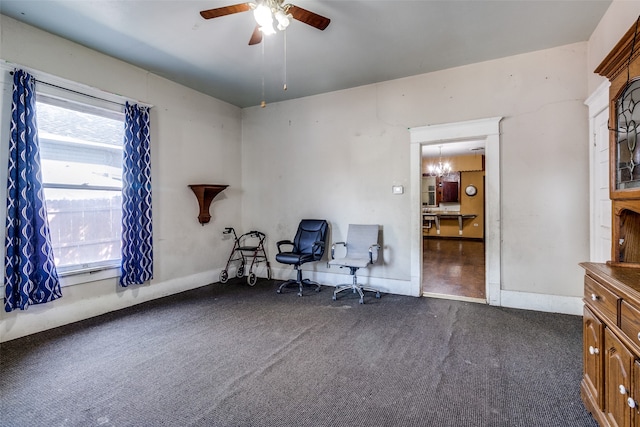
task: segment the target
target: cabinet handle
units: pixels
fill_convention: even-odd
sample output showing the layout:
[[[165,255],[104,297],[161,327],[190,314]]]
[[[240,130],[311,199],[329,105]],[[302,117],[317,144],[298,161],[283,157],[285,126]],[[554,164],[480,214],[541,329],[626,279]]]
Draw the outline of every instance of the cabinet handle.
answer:
[[[624,395],[627,394],[627,390],[624,385],[619,385],[619,390],[620,394]]]
[[[600,298],[594,293],[591,294],[591,299],[594,301],[596,301]]]
[[[638,338],[639,341],[640,339],[640,331],[637,336]]]
[[[636,403],[633,398],[630,397],[627,399],[627,403],[630,408],[634,408],[636,407]]]
[[[599,349],[592,346],[589,346],[589,352],[591,355],[595,355],[599,354]]]

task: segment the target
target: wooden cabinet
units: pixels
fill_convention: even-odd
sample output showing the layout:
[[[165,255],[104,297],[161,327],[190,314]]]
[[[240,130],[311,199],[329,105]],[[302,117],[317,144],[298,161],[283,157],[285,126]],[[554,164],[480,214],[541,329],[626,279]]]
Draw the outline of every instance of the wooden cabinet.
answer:
[[[612,237],[611,260],[605,264],[587,263],[580,264],[586,269],[584,283],[583,352],[584,372],[581,384],[581,395],[585,405],[601,426],[640,426],[640,414],[638,407],[640,396],[640,142],[640,101],[640,41],[640,25],[634,24],[594,72],[610,79],[609,104],[609,192],[612,203]]]
[[[593,313],[590,309],[585,306],[583,320],[583,363],[584,373],[582,382],[584,390],[597,407],[603,407],[604,399],[602,391],[604,387],[603,384],[602,367],[604,343],[604,324]]]
[[[640,125],[640,86],[640,26],[635,23],[594,71],[610,80],[609,97],[609,190],[612,203],[612,248],[611,263],[625,263],[640,268],[640,143]]]
[[[459,187],[458,182],[445,181],[442,183],[443,187],[442,198],[442,202],[459,202]]]
[[[636,404],[634,399],[638,397],[631,396],[632,387],[632,368],[634,364],[634,356],[612,332],[610,328],[605,328],[605,370],[606,374],[605,381],[605,411],[606,419],[611,426],[631,426],[634,413],[633,409]]]
[[[436,180],[436,184],[438,189],[436,202],[439,206],[440,203],[458,203],[460,200],[460,172],[453,172],[444,177],[438,177]]]
[[[640,396],[640,380],[638,380],[640,377],[640,363],[635,359],[633,366],[633,372],[632,376],[633,380],[633,389],[632,396]],[[640,411],[638,407],[638,402],[635,402],[636,407],[632,411],[634,419],[633,426],[636,427],[640,427]]]
[[[581,384],[581,395],[585,405],[601,426],[640,426],[640,414],[638,406],[640,399],[640,269],[595,263],[583,263],[586,272],[584,280],[583,353],[583,378]]]

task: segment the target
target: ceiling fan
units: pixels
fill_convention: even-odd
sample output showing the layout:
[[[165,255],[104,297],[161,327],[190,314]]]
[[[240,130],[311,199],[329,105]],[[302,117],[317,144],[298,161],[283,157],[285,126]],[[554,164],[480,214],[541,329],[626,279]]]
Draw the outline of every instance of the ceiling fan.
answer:
[[[249,2],[200,11],[200,15],[205,19],[210,19],[228,15],[252,10],[257,23],[256,27],[249,41],[249,45],[254,45],[261,42],[263,34],[274,34],[273,22],[274,18],[277,22],[277,29],[282,31],[286,29],[292,19],[300,21],[320,30],[324,30],[330,24],[330,19],[292,4],[283,4],[283,0],[258,0],[257,4]]]

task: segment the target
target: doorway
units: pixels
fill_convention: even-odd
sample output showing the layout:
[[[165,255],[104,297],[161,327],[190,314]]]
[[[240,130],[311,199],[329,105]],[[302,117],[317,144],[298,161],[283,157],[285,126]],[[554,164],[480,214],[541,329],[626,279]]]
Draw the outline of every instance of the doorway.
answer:
[[[423,271],[422,296],[454,299],[485,303],[486,299],[485,284],[485,246],[483,240],[471,239],[441,238],[423,237]]]
[[[422,296],[444,298],[486,303],[485,275],[484,210],[484,170],[485,140],[448,141],[443,144],[421,145],[422,161],[421,177],[422,185],[422,237],[423,241],[422,288]]]
[[[484,272],[485,302],[499,306],[501,302],[500,290],[501,292],[500,199],[500,149],[499,145],[500,137],[499,125],[502,117],[492,118],[445,124],[410,128],[411,188],[411,271],[412,287],[416,296],[422,295],[423,276],[428,273],[423,270],[423,258],[424,250],[422,234],[422,200],[421,188],[422,166],[422,147],[427,146],[473,140],[482,140],[485,144],[485,184],[484,211],[485,215],[484,228]]]

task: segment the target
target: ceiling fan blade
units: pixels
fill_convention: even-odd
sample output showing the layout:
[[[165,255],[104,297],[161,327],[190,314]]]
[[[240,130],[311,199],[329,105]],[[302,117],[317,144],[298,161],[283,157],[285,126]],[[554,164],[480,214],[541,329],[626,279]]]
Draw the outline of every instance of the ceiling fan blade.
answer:
[[[294,5],[290,5],[286,13],[290,13],[294,19],[303,22],[320,30],[324,30],[330,23],[330,19],[322,16],[315,13]]]
[[[262,41],[262,32],[259,25],[256,25],[256,26],[252,35],[249,42],[249,45],[253,45],[258,44]]]
[[[210,19],[228,15],[243,12],[248,11],[252,8],[249,3],[243,3],[239,4],[233,5],[223,7],[200,11],[201,16],[205,19]]]

